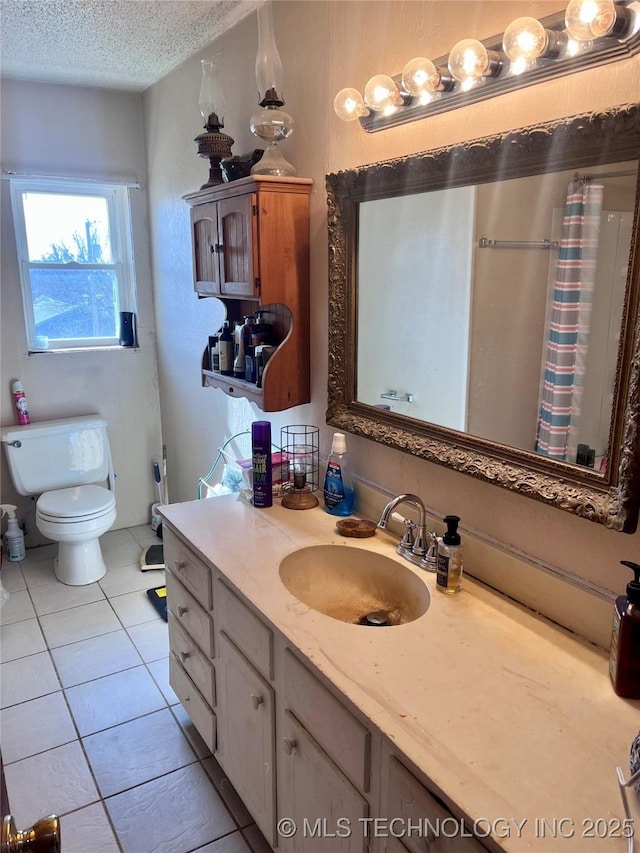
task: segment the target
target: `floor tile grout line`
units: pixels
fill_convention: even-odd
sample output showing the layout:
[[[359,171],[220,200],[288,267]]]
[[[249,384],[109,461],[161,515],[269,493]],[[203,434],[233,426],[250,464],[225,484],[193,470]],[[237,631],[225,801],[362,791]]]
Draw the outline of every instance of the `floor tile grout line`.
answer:
[[[223,793],[205,767],[205,762],[211,759],[216,760],[214,754],[210,752],[206,755],[200,756],[194,745],[191,741],[180,721],[173,710],[174,706],[170,704],[169,700],[164,694],[150,669],[149,665],[169,658],[161,657],[153,661],[145,661],[128,629],[154,621],[150,620],[133,625],[125,626],[122,620],[111,603],[111,599],[130,593],[120,593],[110,596],[100,587],[104,597],[108,602],[122,628],[110,631],[87,638],[51,647],[40,620],[40,616],[52,615],[35,613],[35,617],[45,645],[45,649],[32,654],[42,654],[45,650],[48,655],[56,677],[59,683],[59,689],[43,695],[45,696],[52,695],[57,692],[61,692],[73,725],[75,732],[94,784],[98,799],[80,807],[64,813],[63,818],[90,806],[100,804],[106,816],[110,828],[119,850],[122,853],[123,847],[111,817],[106,801],[110,798],[134,789],[140,785],[133,785],[108,797],[104,797],[101,791],[84,743],[84,739],[94,735],[143,718],[166,708],[171,714],[173,719],[178,726],[182,737],[184,738],[193,757],[193,761],[180,767],[139,784],[141,785],[161,778],[189,766],[199,764],[202,771],[219,798],[224,809],[230,818],[235,828],[229,832],[219,836],[205,843],[206,846],[236,832],[240,834],[249,849],[254,850],[249,840],[242,831],[248,827],[242,827],[231,809],[227,804]],[[61,674],[52,653],[53,649],[64,648],[77,643],[114,633],[122,629],[139,656],[141,663],[131,667],[125,667],[116,671],[112,675],[142,666],[151,678],[154,685],[162,697],[165,707],[140,715],[128,720],[86,735],[81,735],[71,709],[67,695],[67,691],[82,684],[88,684],[109,676],[99,676],[98,678],[90,679],[77,685],[66,687],[62,684]],[[24,584],[24,588],[27,592],[35,612],[35,607],[31,593],[31,588],[27,585],[22,567],[20,567]],[[71,608],[62,608],[51,613],[65,612],[85,605],[76,605]],[[11,660],[24,660],[34,655],[24,655]],[[203,847],[200,845],[191,849],[190,853],[194,853]],[[73,740],[56,746],[62,746],[76,742]],[[49,750],[45,750],[33,755],[40,755]],[[14,707],[24,703],[15,703]],[[137,589],[130,592],[137,592]],[[88,602],[88,604],[97,602]]]

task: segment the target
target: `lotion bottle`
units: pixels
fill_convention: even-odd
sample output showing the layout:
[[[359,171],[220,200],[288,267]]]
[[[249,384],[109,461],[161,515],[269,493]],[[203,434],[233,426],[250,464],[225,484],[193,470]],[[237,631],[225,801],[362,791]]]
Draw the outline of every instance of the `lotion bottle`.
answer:
[[[462,585],[463,561],[461,539],[457,529],[460,520],[458,516],[448,515],[443,519],[447,525],[447,531],[442,537],[438,539],[436,579],[437,589],[446,594],[452,595],[457,594],[461,591]]]
[[[623,698],[636,699],[640,698],[640,564],[621,560],[621,564],[626,566],[634,572],[634,580],[628,583],[625,595],[618,596],[615,603],[610,650],[609,670],[615,693]]]
[[[352,477],[347,458],[346,436],[341,433],[334,433],[331,452],[328,461],[324,484],[324,506],[327,513],[337,516],[348,516],[352,514],[355,498],[355,494]]]

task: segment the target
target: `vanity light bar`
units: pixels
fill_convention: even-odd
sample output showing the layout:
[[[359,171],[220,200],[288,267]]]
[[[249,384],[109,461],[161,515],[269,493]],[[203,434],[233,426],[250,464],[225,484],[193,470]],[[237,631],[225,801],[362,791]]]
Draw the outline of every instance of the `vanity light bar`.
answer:
[[[433,60],[423,59],[426,95],[409,94],[407,70],[421,63],[419,58],[407,63],[404,73],[391,77],[377,76],[387,81],[385,93],[380,92],[380,103],[370,100],[368,93],[376,88],[368,83],[364,99],[356,89],[344,89],[335,97],[334,108],[339,117],[345,120],[357,119],[367,132],[376,132],[487,99],[503,93],[527,87],[543,81],[630,57],[640,52],[640,0],[571,0],[565,12],[558,13],[539,19],[517,19],[503,33],[481,41],[470,39],[457,42],[449,54]],[[510,49],[512,60],[505,53],[505,33],[507,45],[514,42],[509,32],[519,23],[525,29],[527,20],[540,25],[544,33],[542,45],[534,57],[525,62]],[[600,17],[591,25],[592,40],[585,40],[584,30],[577,36],[578,30],[567,29],[567,21],[577,20],[581,11],[589,6],[599,7]],[[468,65],[469,79],[464,79],[464,65]],[[395,91],[388,91],[391,83],[395,84]]]

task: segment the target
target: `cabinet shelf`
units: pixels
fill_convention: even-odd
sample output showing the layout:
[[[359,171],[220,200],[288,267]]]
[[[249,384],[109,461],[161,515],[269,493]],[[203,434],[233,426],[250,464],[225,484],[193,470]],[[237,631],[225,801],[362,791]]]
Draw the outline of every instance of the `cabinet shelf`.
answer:
[[[202,384],[206,387],[217,387],[233,397],[248,397],[264,411],[279,411],[310,401],[309,328],[309,199],[313,181],[305,178],[282,178],[258,175],[186,195],[184,199],[191,207],[194,288],[199,297],[215,297],[222,302],[230,321],[261,309],[273,313],[277,348],[265,369],[261,387],[212,372],[206,348],[202,361]]]

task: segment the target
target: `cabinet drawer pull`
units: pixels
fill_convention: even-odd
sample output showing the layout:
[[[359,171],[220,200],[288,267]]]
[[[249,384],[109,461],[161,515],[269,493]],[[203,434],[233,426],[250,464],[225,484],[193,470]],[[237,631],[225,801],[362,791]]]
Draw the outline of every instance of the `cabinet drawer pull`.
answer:
[[[287,755],[292,755],[297,749],[297,741],[293,738],[288,738],[283,738],[284,748]]]
[[[188,609],[187,607],[180,605],[177,608],[177,612],[180,617],[187,613]]]
[[[215,244],[215,252],[219,254],[224,253],[224,245],[220,243],[216,243],[218,244]]]
[[[251,701],[253,708],[257,710],[264,703],[264,699],[261,695],[255,694],[251,694]]]
[[[209,250],[211,254],[215,253],[216,249],[214,245],[212,244],[209,245]]]
[[[185,561],[174,560],[174,566],[177,572],[183,572],[187,565]]]
[[[190,656],[190,652],[179,652],[179,656],[182,663],[184,663]]]

